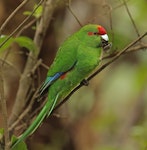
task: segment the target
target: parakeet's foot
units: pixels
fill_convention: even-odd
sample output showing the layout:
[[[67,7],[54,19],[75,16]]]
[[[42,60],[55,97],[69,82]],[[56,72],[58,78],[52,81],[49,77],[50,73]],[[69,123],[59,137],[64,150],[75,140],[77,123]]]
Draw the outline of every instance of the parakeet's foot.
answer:
[[[85,79],[83,80],[82,80],[81,84],[85,86],[88,86],[89,85],[89,81]]]

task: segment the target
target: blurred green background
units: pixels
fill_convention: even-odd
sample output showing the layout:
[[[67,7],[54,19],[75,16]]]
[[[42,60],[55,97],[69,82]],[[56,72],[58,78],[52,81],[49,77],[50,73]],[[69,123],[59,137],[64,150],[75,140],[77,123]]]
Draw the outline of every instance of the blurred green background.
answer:
[[[83,87],[74,94],[56,113],[58,113],[45,120],[42,126],[37,131],[28,141],[29,146],[31,150],[97,150],[145,150],[147,146],[147,109],[147,52],[145,48],[136,52],[127,54],[122,56],[112,64],[91,80],[88,87]],[[71,0],[71,7],[74,13],[83,25],[90,23],[100,24],[106,28],[111,42],[112,40],[112,51],[121,50],[137,38],[137,34],[124,5],[122,0]],[[45,64],[50,65],[52,62],[58,47],[65,39],[67,37],[79,29],[80,26],[74,17],[65,6],[66,1],[61,1],[61,6],[57,8],[53,16],[52,21],[48,29],[42,48],[40,56],[43,60]],[[13,67],[5,66],[4,74],[5,80],[5,95],[8,102],[8,110],[10,114],[12,106],[17,91],[19,78],[25,65],[26,57],[23,53],[27,51],[20,49],[15,43],[11,48],[7,60],[11,63]],[[128,0],[127,3],[128,8],[140,34],[147,32],[147,0]],[[20,0],[7,0],[0,0],[0,25],[20,3]],[[10,34],[21,22],[24,18],[23,12],[32,9],[36,1],[31,1],[12,19],[5,29],[3,34]],[[34,30],[30,28],[23,32],[23,35],[33,38],[34,34]],[[43,81],[46,75],[47,70],[41,67],[41,81]],[[0,52],[1,57],[5,56],[7,52]],[[142,40],[147,44],[147,37]],[[2,127],[1,116],[0,118],[0,123]]]

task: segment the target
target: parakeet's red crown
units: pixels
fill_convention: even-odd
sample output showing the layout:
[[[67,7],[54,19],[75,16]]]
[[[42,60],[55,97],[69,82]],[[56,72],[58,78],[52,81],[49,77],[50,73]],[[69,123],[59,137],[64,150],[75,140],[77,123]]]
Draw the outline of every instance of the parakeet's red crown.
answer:
[[[100,35],[102,35],[106,34],[106,31],[102,26],[98,25],[98,30]]]

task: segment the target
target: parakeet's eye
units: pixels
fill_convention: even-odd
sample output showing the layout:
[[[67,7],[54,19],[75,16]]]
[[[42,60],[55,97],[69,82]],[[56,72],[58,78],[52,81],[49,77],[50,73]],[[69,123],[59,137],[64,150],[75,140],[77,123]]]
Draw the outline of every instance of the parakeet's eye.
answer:
[[[92,34],[97,35],[98,35],[98,32],[95,32]]]
[[[89,36],[94,35],[99,35],[99,33],[97,32],[88,32],[88,34]]]
[[[102,39],[106,41],[109,41],[108,35],[107,35],[106,31],[102,26],[98,25],[97,28],[97,32],[90,32],[92,31],[88,32],[88,36],[96,36],[94,35],[98,36],[97,35],[101,36]]]

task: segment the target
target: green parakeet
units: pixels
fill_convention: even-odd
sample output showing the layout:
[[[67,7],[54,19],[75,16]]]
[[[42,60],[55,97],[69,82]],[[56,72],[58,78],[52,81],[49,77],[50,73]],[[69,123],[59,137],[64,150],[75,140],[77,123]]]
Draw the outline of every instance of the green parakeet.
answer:
[[[40,96],[42,96],[47,89],[48,91],[48,99],[46,103],[39,114],[34,121],[12,146],[12,148],[31,134],[37,129],[42,122],[44,118],[49,116],[56,105],[59,101],[63,99],[83,80],[99,65],[103,52],[103,47],[105,42],[108,43],[108,36],[105,29],[102,26],[93,24],[90,24],[83,27],[78,31],[65,40],[65,42],[61,45],[51,66],[47,74],[46,80],[45,81],[41,87],[39,91]]]

